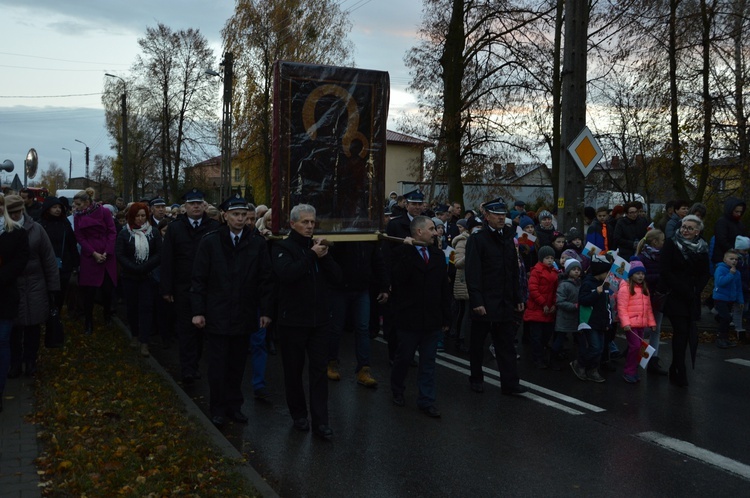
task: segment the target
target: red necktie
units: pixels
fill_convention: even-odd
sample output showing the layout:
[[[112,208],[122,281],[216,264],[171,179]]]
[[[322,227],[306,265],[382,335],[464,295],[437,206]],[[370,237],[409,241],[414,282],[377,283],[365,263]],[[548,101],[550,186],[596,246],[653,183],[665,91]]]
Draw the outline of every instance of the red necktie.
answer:
[[[429,262],[429,256],[427,250],[427,248],[423,246],[420,249],[422,253],[423,258],[426,264],[430,263]]]

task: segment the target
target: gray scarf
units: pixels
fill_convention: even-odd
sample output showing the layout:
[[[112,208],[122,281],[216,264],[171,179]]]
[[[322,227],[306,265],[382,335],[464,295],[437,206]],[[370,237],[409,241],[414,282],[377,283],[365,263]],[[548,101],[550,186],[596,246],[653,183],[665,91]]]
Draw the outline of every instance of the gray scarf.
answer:
[[[680,250],[684,258],[689,261],[695,258],[695,256],[708,253],[708,245],[702,238],[698,238],[691,240],[686,240],[679,231],[675,234],[673,239],[676,245]]]

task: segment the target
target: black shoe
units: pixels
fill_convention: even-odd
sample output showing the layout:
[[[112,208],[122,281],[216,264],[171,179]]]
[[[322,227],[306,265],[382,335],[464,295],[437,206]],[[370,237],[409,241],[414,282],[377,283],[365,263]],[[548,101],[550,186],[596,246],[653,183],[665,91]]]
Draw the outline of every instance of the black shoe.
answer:
[[[254,396],[255,398],[260,400],[264,400],[270,397],[271,395],[270,391],[266,388],[264,387],[254,391]]]
[[[293,427],[297,430],[305,432],[309,431],[310,427],[309,422],[307,418],[298,418],[300,419],[295,419],[293,423]]]
[[[428,416],[432,418],[440,418],[441,414],[439,410],[433,406],[431,405],[432,406],[424,407],[420,407],[420,411],[421,411]]]
[[[401,407],[405,406],[405,400],[403,394],[393,394],[392,401],[395,406],[397,406]]]
[[[193,385],[195,382],[195,378],[193,375],[187,374],[188,375],[183,375],[183,379],[182,380],[184,385]]]
[[[678,387],[688,387],[687,375],[684,369],[679,369],[673,365],[669,369],[669,379],[670,383]]]
[[[247,416],[238,409],[236,410],[231,410],[227,412],[228,417],[232,420],[238,423],[247,424],[249,420]]]
[[[7,378],[10,379],[14,379],[20,377],[20,376],[22,372],[22,367],[20,363],[18,364],[12,364],[9,370],[8,369]]]
[[[647,367],[647,372],[648,374],[664,376],[668,375],[667,371],[661,367],[659,358],[655,356],[649,360]]]
[[[470,379],[470,390],[476,393],[483,393],[484,391],[483,386],[483,382],[472,382]]]
[[[514,386],[509,388],[504,388],[506,387],[501,388],[501,393],[505,395],[517,395],[528,392],[527,388],[519,384],[519,385]]]
[[[225,426],[226,422],[225,418],[221,416],[217,415],[216,415],[212,417],[211,421],[216,428],[221,429]]]
[[[313,427],[313,434],[324,439],[329,440],[333,437],[333,432],[331,428],[327,425],[322,424],[317,426]]]

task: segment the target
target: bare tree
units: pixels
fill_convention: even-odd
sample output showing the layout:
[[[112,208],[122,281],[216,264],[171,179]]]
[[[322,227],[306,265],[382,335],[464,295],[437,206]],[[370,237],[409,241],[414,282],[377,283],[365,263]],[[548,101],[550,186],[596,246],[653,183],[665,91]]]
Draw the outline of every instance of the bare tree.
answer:
[[[41,173],[39,181],[41,187],[47,188],[50,193],[55,193],[57,190],[65,187],[67,182],[67,175],[63,169],[54,161],[49,163],[49,165],[47,169]]]

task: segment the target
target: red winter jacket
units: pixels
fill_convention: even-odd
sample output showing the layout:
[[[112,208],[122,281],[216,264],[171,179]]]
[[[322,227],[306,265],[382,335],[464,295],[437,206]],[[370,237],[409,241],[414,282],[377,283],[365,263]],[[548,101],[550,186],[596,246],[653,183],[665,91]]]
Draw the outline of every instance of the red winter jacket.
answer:
[[[548,266],[539,261],[532,269],[529,278],[528,284],[529,296],[524,314],[524,321],[547,322],[555,322],[555,313],[544,314],[544,307],[552,308],[556,303],[556,294],[558,283],[558,271],[553,267]]]
[[[618,317],[622,328],[629,326],[633,328],[656,327],[654,315],[652,309],[650,297],[644,295],[642,286],[638,285],[634,286],[634,295],[630,295],[630,287],[628,281],[623,281],[620,285],[618,290],[617,299]]]

